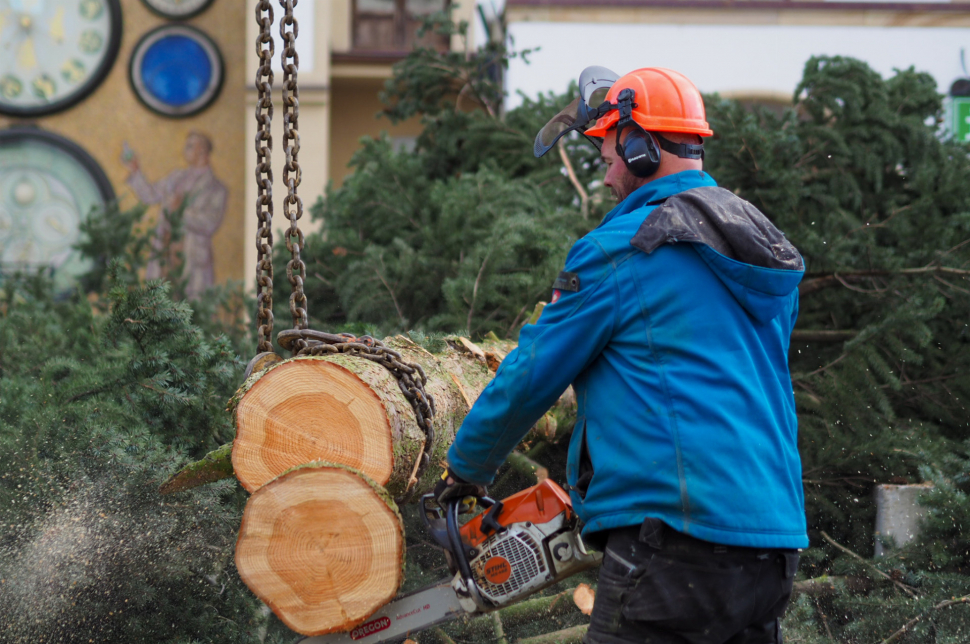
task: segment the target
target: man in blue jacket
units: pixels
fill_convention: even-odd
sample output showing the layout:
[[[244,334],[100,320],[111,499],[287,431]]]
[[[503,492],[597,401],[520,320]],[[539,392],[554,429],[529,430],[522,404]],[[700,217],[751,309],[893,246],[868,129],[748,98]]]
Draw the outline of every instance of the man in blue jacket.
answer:
[[[602,157],[607,167],[605,182],[619,202],[598,227],[573,245],[541,319],[521,331],[518,347],[505,360],[468,415],[448,454],[448,470],[437,491],[440,499],[461,496],[491,483],[499,466],[537,420],[572,383],[578,399],[578,417],[568,450],[567,477],[574,509],[585,524],[583,535],[605,551],[587,643],[763,644],[782,642],[779,621],[788,603],[800,548],[807,546],[796,419],[787,355],[798,304],[797,287],[804,270],[801,256],[760,211],[716,184],[702,169],[702,136],[711,136],[699,91],[686,77],[670,70],[648,67],[612,81],[603,104],[581,106],[599,120],[584,134],[603,138]]]

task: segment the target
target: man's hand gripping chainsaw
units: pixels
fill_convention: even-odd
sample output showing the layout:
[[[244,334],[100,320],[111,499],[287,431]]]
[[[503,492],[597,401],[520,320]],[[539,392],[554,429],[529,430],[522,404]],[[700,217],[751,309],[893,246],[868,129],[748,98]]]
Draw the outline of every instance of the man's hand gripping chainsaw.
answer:
[[[599,563],[602,555],[588,551],[580,535],[578,521],[568,496],[557,484],[548,479],[500,502],[483,495],[477,499],[488,510],[460,526],[458,519],[463,503],[460,497],[444,500],[444,507],[436,505],[434,492],[421,498],[422,517],[431,535],[444,550],[454,576],[431,586],[396,598],[349,632],[317,636],[301,640],[302,644],[374,644],[397,641],[408,635],[463,615],[490,612],[520,601],[538,591]]]

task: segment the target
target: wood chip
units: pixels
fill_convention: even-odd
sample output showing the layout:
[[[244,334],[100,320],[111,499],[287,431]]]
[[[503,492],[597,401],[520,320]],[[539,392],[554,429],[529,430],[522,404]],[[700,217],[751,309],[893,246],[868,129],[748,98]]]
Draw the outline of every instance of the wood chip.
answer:
[[[461,395],[469,410],[472,408],[472,403],[469,398],[461,382],[457,376],[453,374],[449,374],[452,379],[457,386]]]
[[[505,356],[505,355],[499,352],[486,351],[484,354],[487,366],[490,371],[496,372]]]
[[[482,349],[468,339],[460,336],[458,339],[463,348],[477,359],[482,361],[486,361],[486,356]]]
[[[595,598],[595,592],[588,584],[582,583],[577,586],[573,593],[573,601],[583,614],[590,615],[593,609]]]

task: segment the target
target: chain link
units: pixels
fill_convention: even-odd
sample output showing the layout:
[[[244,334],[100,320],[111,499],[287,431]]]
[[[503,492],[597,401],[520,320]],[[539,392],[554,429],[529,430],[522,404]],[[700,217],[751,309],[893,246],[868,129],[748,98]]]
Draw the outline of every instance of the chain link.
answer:
[[[433,417],[436,411],[435,403],[432,395],[426,392],[427,377],[420,364],[404,362],[401,354],[389,348],[380,341],[370,336],[356,336],[344,333],[332,334],[310,330],[294,330],[280,332],[277,339],[281,346],[299,356],[318,356],[338,353],[367,359],[382,365],[395,377],[404,396],[413,408],[418,426],[425,433],[425,440],[412,478],[407,487],[409,491],[420,478],[430,462],[430,453],[434,440]]]
[[[301,258],[301,252],[304,246],[304,236],[297,223],[303,213],[303,204],[296,191],[301,181],[301,170],[298,160],[300,141],[298,130],[299,106],[299,91],[297,82],[299,59],[295,46],[300,26],[292,13],[299,0],[279,0],[285,14],[280,23],[280,33],[283,43],[281,58],[283,73],[282,93],[283,115],[283,139],[286,161],[283,172],[283,180],[288,192],[283,205],[285,215],[291,224],[286,233],[286,245],[291,254],[291,258],[287,265],[287,276],[292,288],[289,304],[294,329],[307,329],[307,300],[304,291],[306,268]]]
[[[274,43],[271,30],[274,21],[273,10],[270,0],[259,0],[256,9],[256,18],[259,25],[259,34],[256,41],[257,53],[260,61],[255,80],[258,96],[256,109],[257,133],[255,137],[257,193],[256,209],[258,228],[256,241],[257,251],[256,281],[257,299],[256,323],[257,327],[257,353],[273,351],[272,334],[274,321],[272,293],[273,289],[273,237],[272,232],[273,202],[272,191],[273,177],[271,163],[272,140],[271,125],[273,114],[272,92],[273,74],[271,63],[274,52]]]

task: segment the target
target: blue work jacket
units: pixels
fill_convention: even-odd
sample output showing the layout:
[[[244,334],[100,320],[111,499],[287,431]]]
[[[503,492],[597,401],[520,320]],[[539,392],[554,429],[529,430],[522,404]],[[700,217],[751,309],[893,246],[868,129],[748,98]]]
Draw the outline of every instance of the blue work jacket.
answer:
[[[449,467],[459,478],[488,485],[513,448],[571,383],[578,398],[578,416],[569,447],[567,475],[572,501],[585,526],[584,534],[639,524],[647,517],[659,518],[674,529],[711,542],[750,547],[799,548],[808,546],[797,439],[797,424],[787,355],[798,306],[797,286],[804,271],[760,267],[732,259],[701,243],[665,243],[649,254],[631,245],[631,239],[661,201],[689,189],[717,185],[706,172],[688,171],[654,180],[633,192],[604,218],[603,222],[572,247],[552,300],[536,323],[522,328],[517,349],[508,355],[467,416],[448,454]]]

